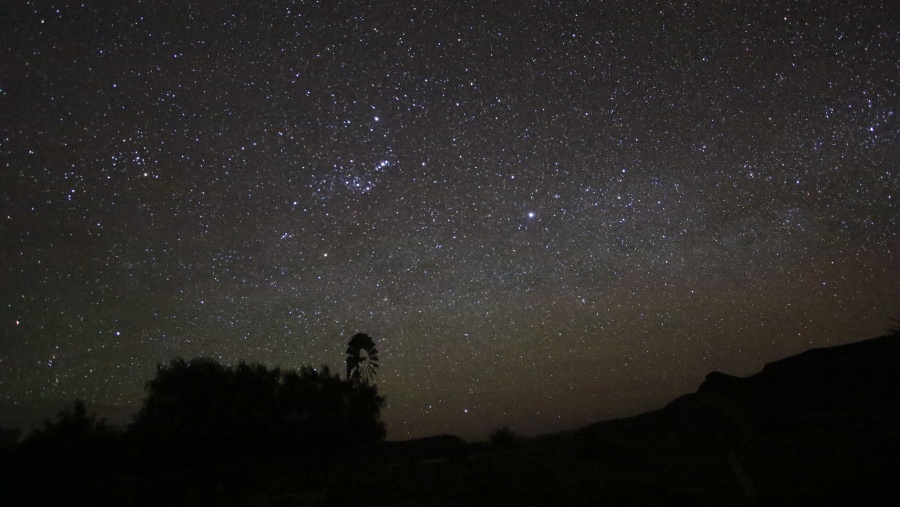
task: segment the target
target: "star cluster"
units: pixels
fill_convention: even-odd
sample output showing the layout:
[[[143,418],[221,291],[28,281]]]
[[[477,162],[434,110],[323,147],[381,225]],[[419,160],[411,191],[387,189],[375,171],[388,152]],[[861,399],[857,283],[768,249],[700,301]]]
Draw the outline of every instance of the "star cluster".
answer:
[[[586,1],[410,2],[6,2],[0,9],[0,193],[3,197],[0,333],[0,425],[27,425],[77,397],[107,414],[127,414],[138,406],[157,362],[204,355],[229,363],[242,359],[287,368],[328,363],[339,372],[346,340],[364,331],[379,342],[389,439],[450,432],[477,439],[503,424],[532,435],[651,409],[695,388],[711,369],[746,375],[784,354],[876,336],[900,309],[900,196],[898,12],[891,2],[590,2]]]

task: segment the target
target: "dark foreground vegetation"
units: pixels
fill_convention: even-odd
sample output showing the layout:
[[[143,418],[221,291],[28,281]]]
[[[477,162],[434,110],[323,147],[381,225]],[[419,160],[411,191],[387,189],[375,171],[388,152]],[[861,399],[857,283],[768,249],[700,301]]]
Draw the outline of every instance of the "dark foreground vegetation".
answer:
[[[143,408],[127,431],[119,432],[89,415],[83,404],[78,404],[18,446],[1,452],[3,505],[232,505],[236,506],[465,505],[900,505],[900,332],[844,346],[813,350],[769,364],[760,373],[743,379],[713,372],[695,393],[677,399],[661,410],[626,419],[598,423],[574,432],[523,439],[506,427],[493,432],[490,442],[468,444],[450,435],[403,442],[384,442],[379,413],[383,401],[374,387],[357,380],[341,380],[324,369],[284,372],[248,365],[227,368],[208,360],[176,361],[159,369]]]

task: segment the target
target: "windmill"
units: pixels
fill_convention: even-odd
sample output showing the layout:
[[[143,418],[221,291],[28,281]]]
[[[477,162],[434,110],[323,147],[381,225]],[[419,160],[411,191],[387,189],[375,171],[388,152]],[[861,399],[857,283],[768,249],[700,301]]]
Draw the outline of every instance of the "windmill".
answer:
[[[373,382],[379,366],[378,352],[372,338],[366,334],[362,333],[358,333],[351,338],[346,351],[346,358],[347,378],[355,384],[369,384]]]

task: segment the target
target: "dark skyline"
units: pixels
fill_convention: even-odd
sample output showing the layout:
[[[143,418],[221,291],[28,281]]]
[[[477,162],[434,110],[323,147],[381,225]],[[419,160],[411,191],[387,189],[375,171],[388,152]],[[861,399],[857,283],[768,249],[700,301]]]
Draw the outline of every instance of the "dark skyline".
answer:
[[[120,416],[137,410],[158,362],[205,355],[227,364],[243,360],[288,368],[325,364],[340,372],[348,339],[359,331],[373,336],[380,352],[379,391],[388,398],[384,415],[390,440],[447,433],[480,439],[502,425],[528,435],[651,410],[696,389],[710,370],[748,376],[767,362],[808,349],[882,335],[900,310],[900,152],[898,148],[898,9],[890,2],[646,2],[281,2],[260,6],[252,2],[10,2],[0,6],[0,192],[3,197],[0,370],[0,426],[20,425],[52,416],[59,406],[81,397],[90,409]]]

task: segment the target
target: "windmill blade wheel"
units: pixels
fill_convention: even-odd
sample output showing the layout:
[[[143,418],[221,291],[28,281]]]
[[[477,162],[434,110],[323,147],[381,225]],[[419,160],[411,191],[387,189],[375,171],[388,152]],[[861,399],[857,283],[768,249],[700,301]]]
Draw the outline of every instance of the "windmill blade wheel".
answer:
[[[363,333],[358,333],[351,338],[346,351],[346,357],[347,379],[359,383],[367,383],[374,378],[378,368],[378,351],[375,347],[374,340],[369,336]]]

